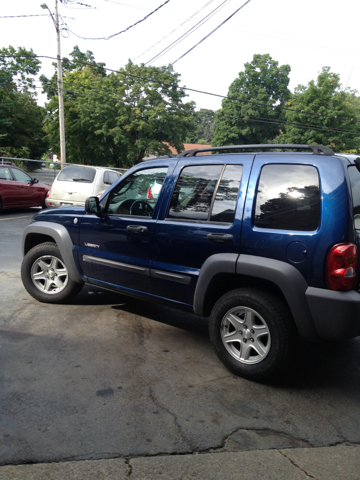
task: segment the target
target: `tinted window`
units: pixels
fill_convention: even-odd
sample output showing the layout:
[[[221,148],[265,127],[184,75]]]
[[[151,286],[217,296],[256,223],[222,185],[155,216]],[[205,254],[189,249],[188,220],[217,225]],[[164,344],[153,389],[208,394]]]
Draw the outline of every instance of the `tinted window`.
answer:
[[[91,183],[94,181],[96,170],[92,168],[84,167],[65,167],[59,174],[57,178],[58,181],[67,181],[78,182]]]
[[[109,214],[125,215],[146,216],[151,217],[158,197],[168,169],[164,167],[160,168],[145,169],[138,171],[121,181],[111,192],[109,196],[109,201],[107,205],[107,210]]]
[[[14,168],[11,169],[11,170],[14,177],[16,181],[23,182],[31,182],[32,178],[27,174],[21,170]]]
[[[241,165],[227,165],[225,170],[222,176],[217,190],[213,207],[210,219],[212,221],[228,223],[233,223],[235,212],[239,189],[243,168]]]
[[[255,226],[263,228],[306,231],[314,230],[319,226],[320,204],[319,177],[315,167],[303,165],[268,165],[263,167],[260,178],[256,199],[255,222]]]
[[[360,229],[360,173],[355,166],[353,166],[348,168],[349,176],[351,185],[353,204],[353,211],[355,228],[358,230]]]
[[[217,182],[223,169],[223,165],[204,165],[202,166],[196,166],[186,167],[182,170],[174,190],[168,215],[169,218],[203,221],[208,220],[211,203]]]
[[[103,183],[109,185],[110,185],[114,183],[117,179],[118,178],[118,174],[114,172],[106,171],[104,172]]]

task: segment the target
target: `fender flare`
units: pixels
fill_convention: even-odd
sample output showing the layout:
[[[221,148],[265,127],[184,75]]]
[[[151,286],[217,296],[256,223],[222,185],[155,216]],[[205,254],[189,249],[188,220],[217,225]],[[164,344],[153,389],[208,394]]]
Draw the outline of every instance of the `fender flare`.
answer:
[[[237,274],[250,276],[264,279],[276,284],[282,292],[290,309],[300,335],[305,340],[318,341],[319,339],[309,307],[305,295],[308,285],[306,281],[297,268],[290,264],[282,261],[267,258],[242,254],[238,259],[236,269]]]
[[[53,238],[59,249],[62,257],[68,269],[70,277],[72,280],[78,283],[84,283],[77,269],[73,255],[73,250],[74,246],[68,231],[63,225],[50,222],[40,222],[42,221],[28,225],[25,229],[23,234],[22,247],[23,257],[27,252],[27,247],[26,240],[29,235],[45,235]]]
[[[203,315],[203,311],[204,301],[208,287],[215,275],[226,273],[257,278],[269,281],[277,286],[282,293],[289,307],[297,327],[300,336],[305,340],[318,341],[319,339],[305,295],[308,285],[304,278],[297,268],[290,264],[282,261],[261,257],[243,254],[215,254],[208,258],[204,263],[201,269],[198,281],[196,286],[193,306],[195,314],[199,315]]]

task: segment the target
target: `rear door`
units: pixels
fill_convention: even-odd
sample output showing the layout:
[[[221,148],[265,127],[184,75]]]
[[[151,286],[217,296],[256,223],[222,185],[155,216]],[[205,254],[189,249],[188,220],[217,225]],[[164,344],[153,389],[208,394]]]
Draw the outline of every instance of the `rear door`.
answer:
[[[162,185],[162,190],[166,186],[177,160],[169,159],[167,163],[158,162],[158,167],[155,162],[148,168],[144,164],[131,174],[126,175],[108,194],[104,215],[100,217],[92,214],[86,214],[82,220],[78,256],[79,262],[83,272],[91,282],[110,287],[118,287],[134,292],[153,293],[150,278],[151,244],[162,196],[161,192],[156,200],[149,195],[149,187],[156,181]]]
[[[182,159],[177,166],[172,182],[169,186],[166,201],[163,202],[159,219],[155,227],[151,268],[152,282],[155,294],[188,305],[192,305],[196,285],[201,267],[210,256],[220,253],[239,253],[243,209],[247,183],[254,155],[243,154],[241,155],[214,155]]]

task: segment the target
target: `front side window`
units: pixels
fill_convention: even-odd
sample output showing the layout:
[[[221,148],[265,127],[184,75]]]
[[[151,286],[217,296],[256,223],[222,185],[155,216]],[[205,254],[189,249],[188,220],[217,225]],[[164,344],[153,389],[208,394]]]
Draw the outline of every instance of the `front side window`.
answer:
[[[96,171],[94,168],[84,167],[65,167],[59,174],[56,181],[61,181],[85,183],[93,183],[95,177]]]
[[[30,183],[32,179],[30,176],[21,170],[14,168],[11,169],[11,170],[16,181]]]
[[[194,221],[211,221],[221,223],[231,223],[233,222],[242,172],[243,168],[241,165],[198,165],[186,167],[182,170],[173,193],[168,214],[168,218],[172,219]]]
[[[161,168],[154,168],[141,170],[134,173],[118,184],[111,192],[109,196],[109,200],[107,206],[107,211],[109,214],[122,215],[146,216],[151,217],[164,182],[168,168],[164,167]]]
[[[320,210],[320,198],[319,177],[316,167],[305,165],[289,165],[285,164],[279,165],[267,165],[262,168],[259,184],[256,196],[255,219],[255,226],[262,228],[275,229],[305,231],[310,231],[315,230],[319,226]]]

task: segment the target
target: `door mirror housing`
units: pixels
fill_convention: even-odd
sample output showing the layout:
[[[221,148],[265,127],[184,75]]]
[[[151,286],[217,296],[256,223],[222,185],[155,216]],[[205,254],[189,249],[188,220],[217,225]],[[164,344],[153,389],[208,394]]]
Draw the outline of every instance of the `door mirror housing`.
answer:
[[[88,197],[85,202],[85,209],[86,213],[91,213],[96,215],[99,216],[101,215],[103,210],[99,202],[99,198],[96,196],[91,196],[93,197]]]
[[[37,178],[32,178],[31,180],[31,184],[32,182],[34,184],[39,182]]]

